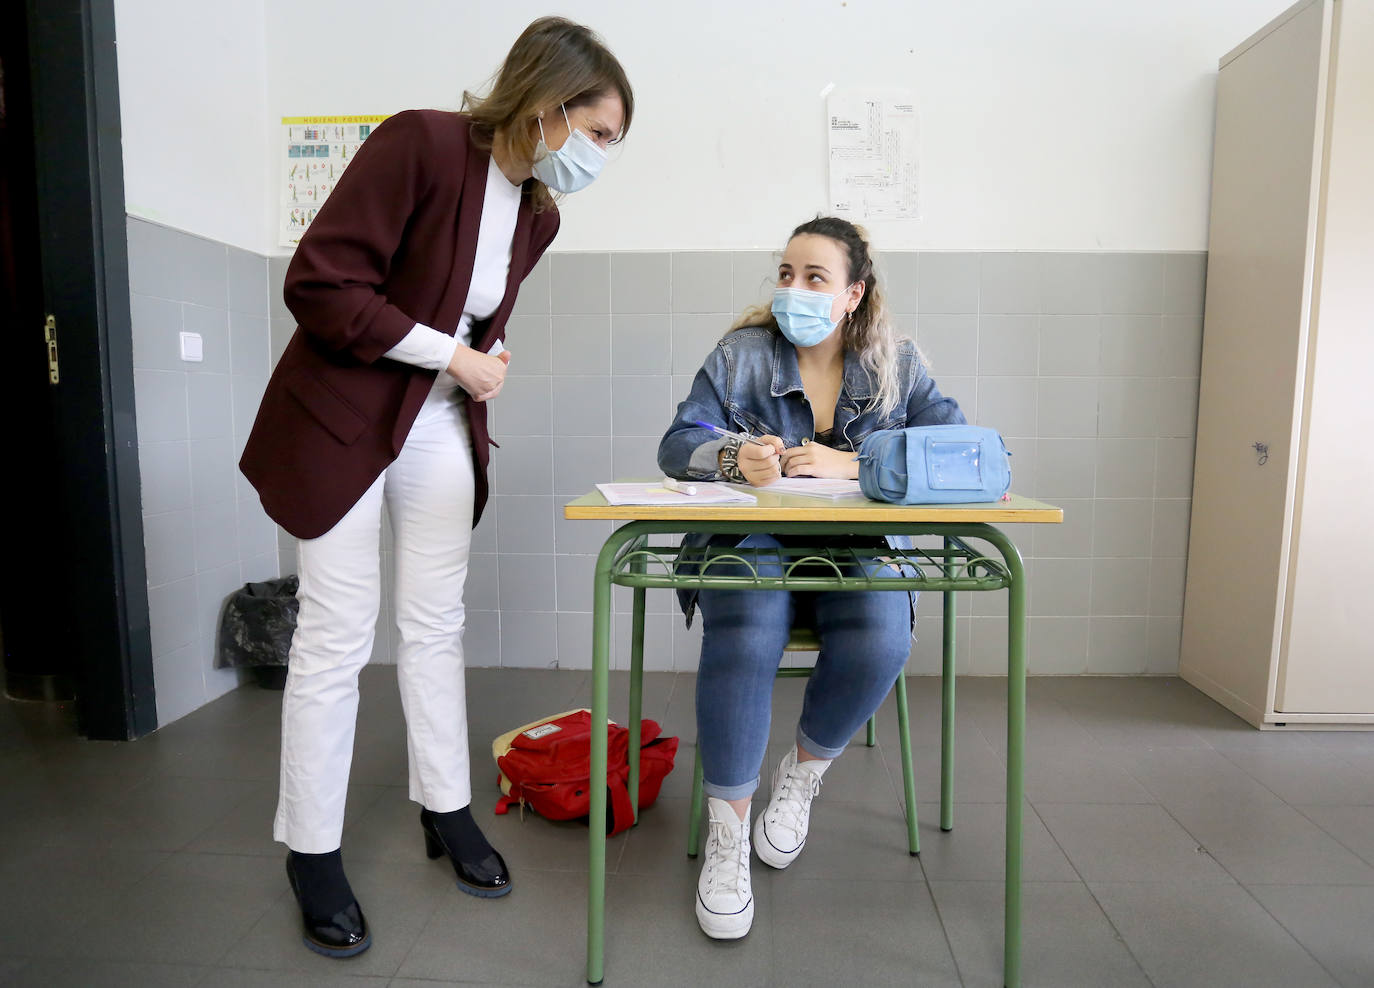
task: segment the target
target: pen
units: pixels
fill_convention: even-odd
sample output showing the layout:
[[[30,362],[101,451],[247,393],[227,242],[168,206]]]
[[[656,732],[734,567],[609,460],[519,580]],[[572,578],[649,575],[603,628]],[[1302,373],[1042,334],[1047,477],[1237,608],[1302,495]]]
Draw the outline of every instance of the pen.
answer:
[[[696,495],[699,489],[694,485],[684,484],[670,477],[665,476],[662,481],[662,486],[667,489],[686,495]]]
[[[697,420],[695,425],[709,430],[718,435],[739,441],[767,447],[771,445],[757,438],[749,436],[745,434],[729,431],[713,424]]]

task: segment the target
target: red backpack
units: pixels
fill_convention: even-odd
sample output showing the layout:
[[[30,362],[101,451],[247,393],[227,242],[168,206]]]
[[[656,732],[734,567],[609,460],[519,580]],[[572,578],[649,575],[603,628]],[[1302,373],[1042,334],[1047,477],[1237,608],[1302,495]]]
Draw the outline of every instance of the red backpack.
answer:
[[[547,717],[504,734],[493,741],[493,752],[499,771],[498,780],[503,793],[494,813],[505,815],[512,805],[527,806],[550,820],[587,818],[590,806],[590,758],[591,712],[584,708]],[[635,820],[628,789],[629,769],[627,758],[629,730],[608,722],[607,835],[627,830]],[[654,803],[664,779],[672,769],[679,742],[678,737],[660,737],[661,727],[656,721],[641,720],[640,776],[638,802],[640,810]]]

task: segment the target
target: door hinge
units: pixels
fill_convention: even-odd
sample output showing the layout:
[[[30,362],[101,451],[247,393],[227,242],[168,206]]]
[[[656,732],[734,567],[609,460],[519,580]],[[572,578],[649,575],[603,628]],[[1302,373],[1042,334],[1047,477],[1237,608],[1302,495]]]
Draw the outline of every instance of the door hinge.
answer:
[[[48,364],[50,383],[55,385],[59,383],[59,364],[55,316],[50,314],[45,318],[44,332],[48,358]]]

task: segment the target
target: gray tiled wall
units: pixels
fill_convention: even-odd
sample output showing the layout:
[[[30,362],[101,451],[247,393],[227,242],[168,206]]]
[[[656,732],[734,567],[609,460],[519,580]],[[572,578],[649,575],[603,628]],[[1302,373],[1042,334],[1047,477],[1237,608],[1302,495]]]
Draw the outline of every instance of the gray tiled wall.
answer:
[[[977,253],[897,252],[881,261],[888,302],[901,328],[917,338],[942,389],[958,399],[971,419],[1001,429],[1014,453],[1015,490],[1065,507],[1063,527],[1011,527],[1031,572],[1031,669],[1041,674],[1176,672],[1197,397],[1205,255],[1198,253]],[[703,357],[743,306],[768,298],[775,259],[770,252],[550,253],[528,278],[508,330],[512,375],[493,409],[495,494],[476,536],[468,592],[467,650],[470,664],[577,668],[589,665],[591,567],[608,523],[563,521],[560,506],[601,479],[654,474],[656,442]],[[159,271],[135,271],[135,319],[166,332],[175,318],[218,326],[207,310],[223,309],[230,327],[228,360],[188,371],[153,354],[137,365],[145,477],[161,478],[154,492],[146,483],[151,575],[155,541],[179,561],[155,585],[183,604],[194,589],[213,599],[236,562],[242,580],[276,571],[270,547],[231,558],[220,534],[204,531],[233,519],[261,535],[257,503],[236,474],[234,509],[196,502],[192,474],[223,463],[225,429],[237,453],[267,374],[295,326],[280,300],[286,258],[263,259],[189,237],[181,252],[158,239],[185,237],[131,221],[131,253],[164,259]],[[957,630],[962,669],[991,675],[1004,669],[1005,603],[992,594],[964,600]],[[685,629],[667,594],[650,594],[645,664],[654,669],[694,669],[700,628]],[[155,638],[165,652],[158,674],[196,667],[212,692],[222,680],[190,646],[207,639],[205,605],[192,631],[181,607],[169,602],[154,611]],[[910,671],[936,672],[941,635],[938,599],[924,599]],[[373,661],[392,662],[395,631],[385,601]],[[616,664],[625,665],[628,593],[617,595]],[[279,532],[280,571],[294,569],[294,543]],[[256,306],[243,293],[256,270],[267,278]],[[199,536],[218,584],[194,568]],[[384,592],[390,594],[391,549],[383,527]],[[222,284],[201,270],[224,263]],[[182,415],[186,428],[166,427]]]
[[[1199,365],[1205,255],[1196,253],[904,253],[883,258],[886,294],[900,326],[918,340],[942,389],[958,399],[971,419],[1002,430],[1014,454],[1015,491],[1063,505],[1066,525],[1053,528],[1012,527],[1031,573],[1031,671],[1046,674],[1176,672],[1177,666]],[[512,375],[493,409],[494,498],[478,532],[468,591],[468,656],[473,665],[586,667],[590,662],[590,569],[608,524],[562,520],[561,505],[604,478],[654,475],[657,441],[705,354],[743,306],[767,299],[776,258],[769,252],[552,253],[542,261],[525,284],[508,330]],[[1006,622],[1003,595],[972,596],[963,603],[958,638],[963,670],[991,674],[1004,671]],[[693,669],[697,660],[700,627],[685,629],[667,594],[650,594],[645,665],[660,669]],[[938,599],[924,600],[910,670],[936,672],[941,635]],[[627,594],[617,597],[617,666],[626,664]],[[375,660],[389,661],[395,640],[380,634]],[[280,269],[274,259],[273,293],[279,295]]]
[[[128,229],[136,397],[150,615],[159,724],[169,723],[239,684],[235,670],[213,668],[215,629],[224,597],[245,582],[278,575],[275,528],[235,466],[270,371],[267,310],[268,286],[267,258],[131,217]],[[180,360],[179,332],[197,331],[203,338],[204,361],[195,364]]]

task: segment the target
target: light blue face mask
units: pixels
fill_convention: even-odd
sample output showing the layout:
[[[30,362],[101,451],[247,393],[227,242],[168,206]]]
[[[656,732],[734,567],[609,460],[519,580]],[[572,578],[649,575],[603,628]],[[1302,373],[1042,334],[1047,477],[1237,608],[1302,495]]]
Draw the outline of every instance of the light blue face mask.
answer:
[[[573,193],[586,187],[598,176],[606,160],[606,152],[587,136],[581,128],[573,128],[567,116],[566,108],[562,107],[569,130],[569,136],[558,150],[552,152],[545,143],[542,120],[538,121],[541,136],[535,152],[535,160],[532,167],[533,175],[550,188],[561,193]]]
[[[838,324],[830,318],[834,300],[848,291],[851,285],[834,295],[790,287],[780,287],[775,290],[771,310],[783,335],[797,347],[813,347],[829,336]]]

